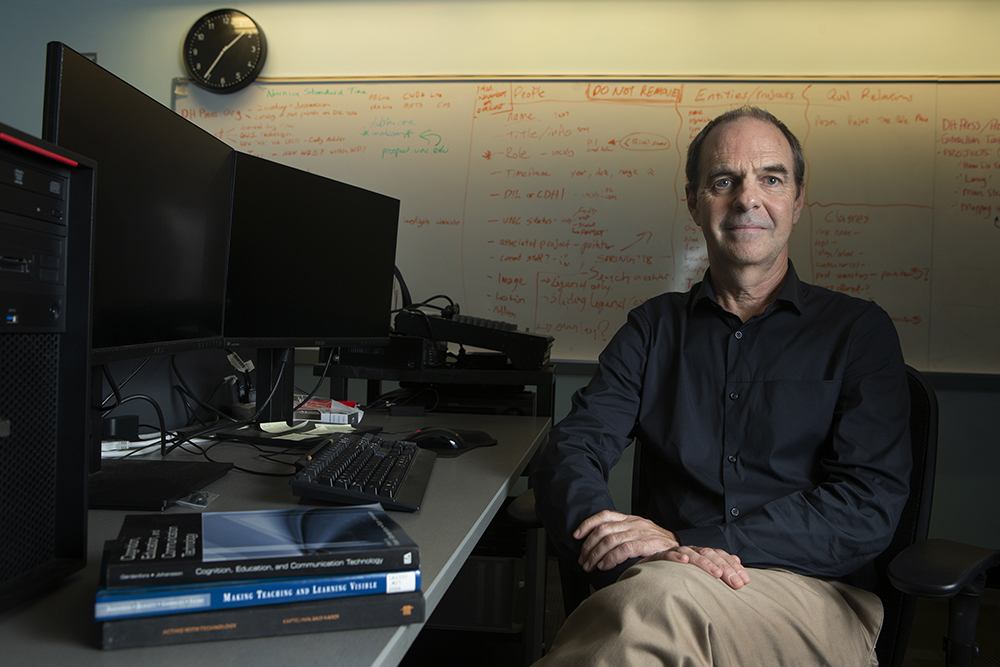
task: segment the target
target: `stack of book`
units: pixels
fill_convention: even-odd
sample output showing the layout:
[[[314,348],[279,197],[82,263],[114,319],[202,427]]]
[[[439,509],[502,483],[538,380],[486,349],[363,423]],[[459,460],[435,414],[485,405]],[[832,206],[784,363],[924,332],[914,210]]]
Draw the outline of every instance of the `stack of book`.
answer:
[[[424,621],[424,599],[420,587],[419,548],[378,505],[336,508],[301,508],[286,510],[126,516],[117,540],[106,543],[102,576],[95,603],[95,618],[101,625],[102,647],[108,649],[400,625]]]

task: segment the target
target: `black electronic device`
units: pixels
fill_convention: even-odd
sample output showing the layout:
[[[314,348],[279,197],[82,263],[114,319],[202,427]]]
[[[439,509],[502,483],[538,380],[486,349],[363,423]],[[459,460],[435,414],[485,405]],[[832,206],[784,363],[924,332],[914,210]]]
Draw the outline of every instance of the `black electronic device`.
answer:
[[[89,495],[91,506],[106,509],[142,511],[163,511],[178,501],[195,495],[206,485],[224,476],[234,467],[232,463],[183,460],[170,461],[158,460],[150,461],[113,459],[102,461],[102,474],[91,477]]]
[[[391,394],[394,405],[418,407],[428,412],[456,414],[488,414],[514,416],[532,416],[536,414],[536,393],[524,390],[524,385],[474,384],[456,384],[433,382],[420,382],[405,380],[399,382],[400,388]],[[477,371],[457,368],[473,376]]]
[[[333,362],[338,365],[417,370],[442,366],[446,358],[445,343],[437,343],[422,337],[397,335],[378,341],[374,341],[361,345],[346,345],[330,349],[335,356]],[[320,363],[326,362],[324,357]]]
[[[45,86],[43,139],[96,160],[100,168],[95,210],[92,344],[95,364],[206,347],[221,347],[233,155],[231,147],[65,45],[55,42],[48,45]]]
[[[104,391],[99,366],[115,361],[221,346],[234,151],[221,141],[65,45],[54,41],[47,46],[43,127],[45,139],[61,147],[88,156],[100,166],[95,193],[93,235],[93,259],[90,392],[97,397]],[[150,484],[135,483],[140,471],[122,466],[101,470],[101,410],[94,406],[89,423],[90,470],[110,507],[129,507],[132,500],[125,496],[130,485],[156,497],[160,492],[155,481],[166,473],[147,466]],[[217,466],[199,461],[185,478],[192,493],[218,477]],[[137,509],[164,501],[162,497],[133,498]],[[91,506],[98,507],[102,499],[91,497]],[[112,489],[120,489],[121,497],[112,498]]]
[[[295,347],[330,346],[388,336],[399,200],[233,150],[210,134],[59,42],[48,46],[44,109],[45,137],[56,144],[88,155],[103,167],[95,196],[92,359],[95,369],[110,362],[227,345],[257,351],[257,399],[262,402],[259,421],[286,421],[292,419],[292,352]],[[102,490],[130,485],[159,495],[156,485],[134,484],[140,470],[118,466],[100,472],[101,412],[95,407],[90,424],[91,472],[103,475]],[[201,479],[190,470],[187,479],[193,492],[218,477],[218,470],[206,463]],[[101,494],[106,507],[127,507],[128,499]],[[102,394],[102,373],[92,372],[91,392]],[[156,505],[165,498],[137,498],[135,508]]]
[[[389,337],[391,300],[400,200],[248,154],[237,153],[235,164],[230,247],[223,336],[227,347],[258,349],[258,399],[277,379],[282,359],[291,348],[377,345]],[[292,417],[291,371],[285,375],[262,421],[285,421]]]
[[[85,565],[87,550],[87,424],[89,408],[88,373],[90,250],[95,164],[87,159],[0,124],[0,315],[0,491],[0,612],[40,592]]]
[[[518,370],[536,370],[542,368],[549,361],[553,340],[553,336],[518,330],[513,324],[456,314],[450,318],[432,315],[414,309],[405,309],[397,313],[394,324],[395,331],[400,334],[427,338],[436,341],[445,341],[503,352]]]
[[[424,449],[443,450],[447,451],[454,450],[462,450],[467,448],[465,438],[457,432],[451,429],[443,427],[427,427],[416,431],[410,436],[406,438]]]
[[[431,426],[418,429],[404,439],[414,443],[420,448],[435,451],[439,456],[448,457],[456,456],[466,451],[480,447],[493,446],[497,444],[497,440],[485,432],[473,430],[457,430],[441,426]]]
[[[360,504],[381,503],[386,510],[418,511],[437,455],[429,449],[420,449],[415,443],[384,438],[370,433],[346,433],[335,435],[315,447],[296,462],[296,475],[290,481],[293,494],[305,499],[343,504]]]

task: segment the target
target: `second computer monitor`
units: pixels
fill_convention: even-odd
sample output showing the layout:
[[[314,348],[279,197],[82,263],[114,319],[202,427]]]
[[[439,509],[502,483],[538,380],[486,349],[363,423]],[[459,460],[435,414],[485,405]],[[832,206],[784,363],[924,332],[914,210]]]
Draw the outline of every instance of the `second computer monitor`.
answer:
[[[226,346],[255,348],[328,347],[388,336],[400,200],[245,153],[237,153],[233,194],[224,324]]]

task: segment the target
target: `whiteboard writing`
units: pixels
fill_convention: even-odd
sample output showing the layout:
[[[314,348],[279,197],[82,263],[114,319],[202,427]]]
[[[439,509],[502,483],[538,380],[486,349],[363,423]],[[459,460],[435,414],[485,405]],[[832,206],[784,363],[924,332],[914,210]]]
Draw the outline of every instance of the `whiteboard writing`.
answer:
[[[685,290],[703,277],[708,259],[700,230],[691,222],[684,196],[684,162],[688,143],[711,118],[736,105],[751,103],[768,109],[784,121],[803,143],[807,162],[805,205],[791,242],[791,257],[803,280],[880,303],[895,321],[907,362],[926,371],[1000,372],[1000,271],[994,263],[1000,243],[1000,125],[992,111],[1000,100],[997,84],[920,81],[731,80],[425,80],[264,81],[233,95],[220,96],[175,82],[174,110],[238,149],[401,199],[398,264],[415,300],[446,293],[461,304],[462,312],[555,336],[554,358],[594,359],[634,307],[665,290]]]

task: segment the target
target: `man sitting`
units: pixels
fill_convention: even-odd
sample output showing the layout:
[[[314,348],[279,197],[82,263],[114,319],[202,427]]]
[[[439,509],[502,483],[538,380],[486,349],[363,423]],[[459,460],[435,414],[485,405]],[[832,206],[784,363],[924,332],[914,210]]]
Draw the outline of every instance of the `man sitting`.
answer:
[[[598,589],[568,618],[542,665],[679,665],[788,666],[877,664],[873,648],[883,619],[880,600],[866,589],[874,585],[873,559],[889,544],[907,496],[910,465],[907,383],[898,338],[890,318],[876,304],[800,282],[788,257],[788,241],[803,207],[804,160],[799,142],[777,118],[759,108],[745,107],[725,113],[708,124],[690,145],[686,169],[687,208],[705,236],[710,269],[689,292],[661,294],[635,309],[601,355],[593,381],[574,396],[571,413],[555,427],[532,477],[538,512],[564,559],[576,561]],[[616,512],[607,487],[608,473],[634,438],[642,442],[650,502],[627,515]]]

